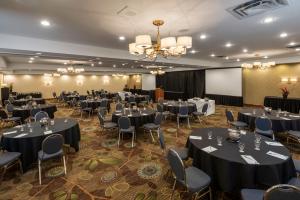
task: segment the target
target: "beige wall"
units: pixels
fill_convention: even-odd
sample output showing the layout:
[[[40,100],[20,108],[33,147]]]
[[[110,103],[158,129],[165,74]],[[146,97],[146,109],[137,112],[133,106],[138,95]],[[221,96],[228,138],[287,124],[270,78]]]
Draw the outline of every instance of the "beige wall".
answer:
[[[264,97],[267,96],[282,96],[280,88],[286,86],[290,91],[289,97],[296,97],[300,98],[300,63],[296,64],[285,64],[277,65],[269,69],[264,70],[254,69],[243,69],[243,90],[244,104],[263,105]],[[298,82],[291,84],[281,83],[281,77],[298,77]]]
[[[128,81],[128,88],[133,89],[134,87],[135,85],[136,87],[136,89],[140,89],[142,88],[141,83],[141,75],[130,75]]]
[[[42,75],[4,75],[4,82],[8,84],[13,82],[13,91],[20,92],[29,92],[38,91],[42,92],[44,98],[52,98],[52,92],[56,92],[59,94],[62,90],[68,91],[72,91],[76,90],[81,94],[86,94],[86,90],[98,90],[102,89],[106,90],[110,92],[115,92],[122,91],[129,78],[128,76],[122,77],[86,75],[64,75],[60,77],[46,77]]]

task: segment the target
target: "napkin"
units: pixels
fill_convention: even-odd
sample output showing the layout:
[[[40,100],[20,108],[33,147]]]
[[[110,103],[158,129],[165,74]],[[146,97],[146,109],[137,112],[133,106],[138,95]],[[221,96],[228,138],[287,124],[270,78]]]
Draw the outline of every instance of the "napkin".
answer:
[[[277,142],[275,142],[265,141],[266,144],[272,146],[283,146],[281,143]]]
[[[288,115],[291,117],[300,118],[300,116],[298,115]]]
[[[252,113],[247,113],[249,112],[245,113],[242,114],[246,115],[252,115]]]
[[[20,134],[14,137],[14,138],[18,138],[28,135],[28,133],[23,133],[21,134]]]
[[[14,131],[6,132],[3,133],[3,135],[14,134],[12,133],[17,133],[17,130]]]
[[[209,147],[202,148],[202,150],[208,153],[209,153],[213,152],[217,150],[218,149],[211,146],[207,146]]]
[[[240,130],[240,134],[242,135],[246,135],[247,131],[243,130]]]
[[[242,158],[249,164],[260,164],[250,155],[241,155]]]
[[[202,140],[202,137],[200,136],[189,136],[190,139],[198,140]]]
[[[47,130],[49,131],[45,131],[44,134],[45,135],[53,133],[52,132],[52,130]]]
[[[142,113],[143,116],[144,114],[144,116],[148,114],[146,113]]]
[[[290,118],[282,117],[280,118],[286,120],[292,120]]]
[[[132,114],[128,114],[128,117],[133,116]]]
[[[122,113],[118,113],[115,115],[119,116],[123,114]]]
[[[288,159],[288,156],[283,155],[272,151],[268,151],[266,154],[271,156],[276,157],[280,159],[284,160]]]

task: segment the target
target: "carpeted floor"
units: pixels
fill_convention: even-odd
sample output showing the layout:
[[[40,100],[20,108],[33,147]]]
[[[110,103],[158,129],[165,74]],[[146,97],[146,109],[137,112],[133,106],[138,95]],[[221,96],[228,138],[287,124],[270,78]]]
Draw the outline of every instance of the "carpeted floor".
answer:
[[[52,199],[59,200],[70,199],[74,200],[79,199],[81,200],[92,199],[98,200],[103,199],[112,199],[157,200],[170,199],[172,179],[165,175],[168,169],[168,165],[157,142],[152,143],[148,135],[138,134],[137,142],[135,147],[131,148],[130,138],[124,140],[118,149],[117,144],[117,134],[105,133],[101,132],[99,128],[99,123],[96,115],[90,118],[85,118],[81,119],[79,114],[74,113],[72,109],[68,108],[59,107],[54,117],[70,117],[75,118],[80,122],[81,134],[80,151],[76,153],[72,151],[67,154],[67,176],[63,176],[63,168],[60,162],[50,161],[43,164],[43,176],[41,187],[38,182],[38,175],[37,164],[31,170],[20,176],[17,169],[12,169],[6,175],[4,180],[0,186],[0,199],[18,199],[22,200],[27,199]],[[191,130],[184,123],[181,128],[176,139],[176,122],[170,120],[163,122],[162,129],[164,131],[167,147],[176,146],[184,146],[187,138]],[[225,107],[233,110],[235,115],[240,108],[236,107],[232,107],[216,106],[216,114],[207,117],[207,126],[227,127],[224,113]],[[184,188],[177,187],[174,199],[190,199],[190,196],[184,190]],[[191,123],[192,128],[198,128],[202,126],[196,121]],[[227,194],[229,200],[238,198]],[[300,158],[298,153],[296,157]],[[191,160],[186,163],[190,164]]]

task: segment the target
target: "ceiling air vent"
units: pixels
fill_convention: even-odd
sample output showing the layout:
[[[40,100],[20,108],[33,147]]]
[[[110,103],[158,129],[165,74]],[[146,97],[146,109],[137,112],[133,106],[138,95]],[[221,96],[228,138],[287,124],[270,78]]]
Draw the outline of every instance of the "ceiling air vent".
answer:
[[[272,10],[280,8],[288,5],[288,0],[252,0],[241,4],[227,9],[228,13],[229,12],[234,16],[239,19],[242,19],[250,17],[256,15]]]

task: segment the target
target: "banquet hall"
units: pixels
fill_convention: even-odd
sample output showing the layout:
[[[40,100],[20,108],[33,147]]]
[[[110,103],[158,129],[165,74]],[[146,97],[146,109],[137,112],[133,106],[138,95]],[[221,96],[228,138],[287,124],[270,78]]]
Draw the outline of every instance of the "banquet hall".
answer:
[[[151,200],[188,200],[192,199],[215,200],[300,200],[300,2],[296,0],[168,0],[160,1],[132,0],[1,0],[0,5],[0,195],[0,200]]]

